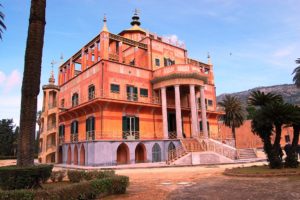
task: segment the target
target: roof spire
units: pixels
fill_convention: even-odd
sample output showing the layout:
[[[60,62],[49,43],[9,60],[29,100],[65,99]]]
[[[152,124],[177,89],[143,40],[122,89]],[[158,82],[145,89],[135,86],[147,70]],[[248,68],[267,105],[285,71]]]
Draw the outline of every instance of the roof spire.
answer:
[[[52,67],[49,80],[49,84],[54,85],[55,81],[53,69],[53,67],[55,63],[55,62],[53,59],[51,63],[51,69]]]
[[[102,31],[104,31],[109,32],[106,24],[107,21],[106,14],[104,14],[103,23],[104,23],[103,26]]]
[[[208,62],[207,62],[210,66],[212,64],[211,61],[210,53],[208,51],[207,56]]]
[[[131,26],[132,25],[133,27],[135,25],[140,26],[141,24],[139,20],[139,15],[138,17],[139,10],[137,9],[135,9],[134,14],[132,18]]]

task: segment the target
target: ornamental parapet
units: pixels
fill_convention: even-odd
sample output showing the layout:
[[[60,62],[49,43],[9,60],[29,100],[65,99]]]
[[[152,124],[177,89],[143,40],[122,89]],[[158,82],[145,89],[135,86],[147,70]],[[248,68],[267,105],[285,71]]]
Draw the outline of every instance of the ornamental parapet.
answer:
[[[202,67],[196,66],[189,64],[178,64],[174,65],[173,65],[161,68],[153,72],[153,78],[151,81],[152,84],[154,84],[154,89],[161,87],[158,84],[162,82],[168,81],[171,83],[165,83],[170,85],[175,84],[190,84],[189,80],[195,80],[195,84],[201,84],[199,85],[207,84],[209,83],[210,71],[207,69]],[[175,82],[173,81],[170,82],[170,80],[176,80]]]

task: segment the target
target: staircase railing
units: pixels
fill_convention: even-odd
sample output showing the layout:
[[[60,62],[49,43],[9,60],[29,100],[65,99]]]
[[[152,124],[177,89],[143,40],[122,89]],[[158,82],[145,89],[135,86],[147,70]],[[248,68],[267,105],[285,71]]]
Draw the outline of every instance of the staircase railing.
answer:
[[[186,155],[187,152],[186,151],[183,146],[179,145],[181,146],[179,146],[174,149],[169,150],[168,152],[168,156],[166,162],[168,164],[170,164],[181,157],[185,155]]]
[[[237,159],[237,149],[230,146],[222,143],[218,141],[211,139],[198,139],[198,140],[202,146],[204,150],[208,151],[212,151],[219,154],[231,159]]]

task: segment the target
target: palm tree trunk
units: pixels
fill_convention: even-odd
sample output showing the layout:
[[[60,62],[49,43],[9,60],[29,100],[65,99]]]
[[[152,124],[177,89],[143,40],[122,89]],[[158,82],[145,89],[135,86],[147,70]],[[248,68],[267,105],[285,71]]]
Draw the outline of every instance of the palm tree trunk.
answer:
[[[231,128],[232,129],[232,133],[234,140],[235,144],[234,142],[235,148],[237,148],[236,137],[235,127],[233,124]]]
[[[299,164],[298,161],[298,155],[297,149],[298,145],[299,137],[300,126],[295,124],[293,126],[293,138],[291,150],[290,150],[288,155],[287,156],[285,165],[286,167],[297,168]]]
[[[36,127],[37,99],[39,93],[41,72],[42,54],[44,39],[45,20],[46,0],[31,0],[31,4],[28,33],[25,55],[25,61],[23,77],[22,88],[21,108],[20,119],[20,133],[18,143],[18,155],[17,166],[29,166],[34,164],[34,146]]]
[[[280,156],[281,152],[281,148],[280,145],[281,135],[282,129],[281,131],[282,124],[275,124],[275,131],[276,133],[274,142],[272,150],[273,151],[274,159],[274,163],[271,165],[275,166],[272,168],[282,168],[282,164],[281,155]]]

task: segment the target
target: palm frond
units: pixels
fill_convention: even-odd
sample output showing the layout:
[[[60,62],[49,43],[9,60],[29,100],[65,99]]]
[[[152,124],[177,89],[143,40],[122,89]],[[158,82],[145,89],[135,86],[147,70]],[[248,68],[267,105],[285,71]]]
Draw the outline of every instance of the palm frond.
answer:
[[[251,92],[249,97],[248,98],[248,105],[253,106],[264,106],[270,103],[275,102],[282,103],[283,101],[283,100],[282,96],[274,93],[265,93],[258,90],[257,91],[253,91]]]

